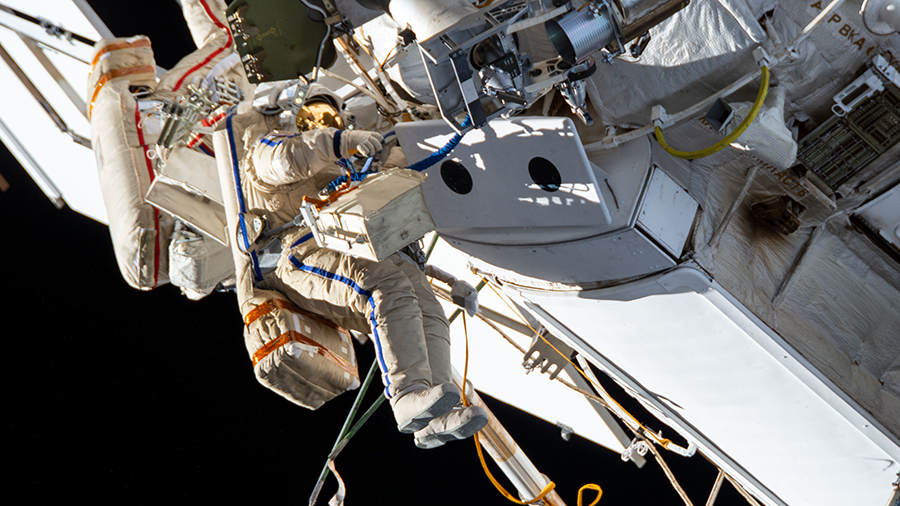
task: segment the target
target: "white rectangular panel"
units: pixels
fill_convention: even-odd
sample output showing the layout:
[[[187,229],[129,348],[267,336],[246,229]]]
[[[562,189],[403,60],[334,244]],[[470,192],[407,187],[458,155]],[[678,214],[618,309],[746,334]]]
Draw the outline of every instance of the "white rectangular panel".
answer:
[[[685,242],[690,232],[698,207],[697,202],[682,188],[660,169],[656,168],[652,172],[651,176],[638,217],[638,225],[651,237],[664,247],[674,258],[679,258],[684,248]]]
[[[684,276],[692,269],[679,269],[669,274],[611,289],[568,293],[526,292],[525,297],[560,324],[560,334],[574,339],[575,348],[589,356],[601,356],[628,374],[653,401],[684,420],[683,428],[704,437],[742,468],[743,479],[757,479],[785,504],[801,506],[884,506],[896,476],[898,447],[880,434],[832,390],[811,367],[738,306],[715,285],[701,282],[702,275]]]

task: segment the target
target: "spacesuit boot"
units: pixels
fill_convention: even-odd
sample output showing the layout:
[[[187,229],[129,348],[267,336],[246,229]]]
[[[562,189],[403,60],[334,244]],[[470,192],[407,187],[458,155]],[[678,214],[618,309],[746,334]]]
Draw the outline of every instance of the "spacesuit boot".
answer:
[[[488,416],[486,410],[479,406],[457,406],[444,415],[434,418],[422,429],[415,432],[415,443],[417,447],[424,449],[436,448],[450,441],[469,438],[482,429],[488,423]]]
[[[437,300],[426,276],[410,261],[396,262],[413,286],[423,318],[423,325],[428,356],[428,361],[434,385],[452,384],[452,371],[450,355],[449,323],[440,304]],[[401,432],[415,432],[416,445],[420,448],[427,449],[438,447],[449,441],[468,438],[485,426],[488,420],[487,415],[483,408],[475,406],[465,407],[455,402],[451,408],[439,414],[438,409],[428,409],[428,415],[433,415],[432,419],[425,422],[425,416],[414,417],[414,421],[405,429],[400,427]],[[420,428],[413,430],[408,429],[416,426]]]
[[[412,433],[425,428],[428,424],[450,412],[459,401],[461,395],[459,389],[451,383],[445,383],[429,388],[421,388],[406,392],[399,396],[392,399],[391,404],[399,431],[405,433]]]

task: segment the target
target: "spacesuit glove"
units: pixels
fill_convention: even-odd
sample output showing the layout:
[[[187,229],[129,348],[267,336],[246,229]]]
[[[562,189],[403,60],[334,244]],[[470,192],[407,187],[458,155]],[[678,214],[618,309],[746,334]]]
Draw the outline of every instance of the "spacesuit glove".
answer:
[[[477,312],[479,307],[478,300],[478,291],[470,284],[464,281],[458,280],[453,283],[451,290],[451,298],[454,304],[464,308],[469,316],[474,316]]]
[[[342,157],[347,158],[353,155],[358,154],[362,156],[373,156],[383,149],[383,138],[381,134],[375,132],[351,130],[343,130],[340,135],[340,153]]]

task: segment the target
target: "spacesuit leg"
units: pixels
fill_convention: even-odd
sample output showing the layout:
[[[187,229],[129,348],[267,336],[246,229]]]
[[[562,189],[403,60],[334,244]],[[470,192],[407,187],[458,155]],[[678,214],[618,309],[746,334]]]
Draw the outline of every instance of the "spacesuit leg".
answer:
[[[422,317],[413,285],[393,258],[380,262],[353,258],[341,253],[319,248],[309,238],[305,244],[286,249],[279,262],[275,278],[270,284],[298,305],[356,330],[367,331],[366,324],[371,328],[377,359],[385,386],[385,395],[389,398],[400,431],[410,433],[425,428],[430,421],[449,412],[460,400],[460,391],[451,383],[432,385]]]
[[[398,258],[395,262],[408,277],[415,289],[423,319],[430,368],[434,384],[447,383],[452,381],[452,370],[450,353],[449,322],[427,278],[412,261],[406,258]],[[488,418],[486,411],[478,406],[463,406],[461,403],[443,415],[435,417],[423,428],[414,433],[416,447],[424,449],[432,449],[443,445],[447,442],[469,438],[487,424]]]
[[[408,391],[432,386],[421,313],[414,288],[407,277],[393,261],[373,262],[363,259],[356,259],[341,253],[319,248],[314,243],[310,246],[294,248],[290,254],[283,255],[276,272],[276,288],[302,307],[355,330],[372,333],[387,398],[400,396]]]
[[[412,261],[404,256],[395,255],[391,257],[398,266],[409,279],[414,289],[423,318],[423,324],[432,384],[450,383],[452,380],[449,331],[449,322],[445,315],[443,308],[437,299],[427,278]]]
[[[423,323],[430,367],[434,384],[448,383],[452,381],[452,372],[450,352],[449,323],[440,304],[437,299],[427,278],[409,258],[396,255],[390,259],[406,274],[414,288],[423,317]],[[447,442],[469,438],[487,424],[488,418],[486,411],[478,406],[463,406],[461,403],[448,412],[429,421],[427,425],[415,432],[415,443],[419,448],[432,449],[443,445]]]

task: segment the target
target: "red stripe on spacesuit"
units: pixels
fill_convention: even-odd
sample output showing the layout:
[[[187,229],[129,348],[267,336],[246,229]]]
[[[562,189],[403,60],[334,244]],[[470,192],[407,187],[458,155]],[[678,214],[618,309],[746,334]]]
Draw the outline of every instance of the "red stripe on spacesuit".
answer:
[[[192,148],[196,146],[201,141],[205,134],[201,133],[195,133],[190,140],[186,145],[187,148]]]
[[[172,91],[174,92],[178,90],[183,83],[187,76],[191,74],[206,65],[223,51],[231,46],[233,42],[233,39],[230,30],[226,27],[214,16],[205,0],[199,0],[207,14],[215,24],[216,26],[225,31],[227,38],[225,45],[213,52],[201,62],[192,68],[178,80]]]
[[[152,183],[155,178],[155,174],[152,163],[148,155],[148,145],[146,147],[141,125],[141,118],[139,106],[136,101],[135,116],[135,124],[139,143],[142,148],[145,162],[147,166],[150,182]],[[154,279],[152,288],[156,287],[158,283],[159,261],[159,253],[160,249],[159,238],[159,210],[154,207],[154,228],[155,232],[154,257]]]
[[[224,112],[223,112],[211,119],[204,118],[201,122],[204,126],[208,126],[209,127],[213,126],[228,115]]]
[[[202,125],[209,127],[213,126],[228,115],[224,112],[211,119],[203,118],[201,121]],[[201,133],[198,133],[193,135],[192,139],[186,144],[186,147],[191,148],[195,147],[203,138],[205,134]]]

